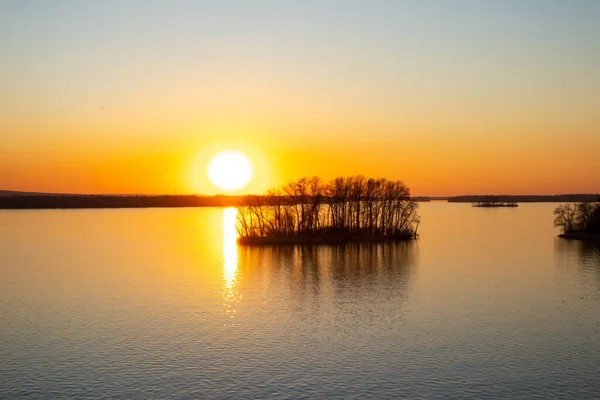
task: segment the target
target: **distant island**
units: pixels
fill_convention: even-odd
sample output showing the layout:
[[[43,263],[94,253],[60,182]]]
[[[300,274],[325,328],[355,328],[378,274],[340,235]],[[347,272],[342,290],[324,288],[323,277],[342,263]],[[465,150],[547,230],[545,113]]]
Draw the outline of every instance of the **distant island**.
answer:
[[[497,196],[489,196],[479,201],[472,202],[472,206],[475,207],[491,208],[500,207],[518,207],[518,203],[515,201],[507,201],[502,199]]]
[[[362,176],[339,177],[326,184],[318,177],[304,178],[289,183],[279,190],[271,190],[258,202],[256,197],[250,196],[243,201],[243,206],[238,207],[237,224],[239,243],[251,245],[274,244],[319,244],[363,241],[411,240],[416,238],[419,219],[417,212],[418,204],[410,198],[410,190],[400,181],[390,181],[382,178],[376,179],[368,179]]]
[[[518,204],[515,202],[477,202],[472,204],[473,207],[491,208],[502,207],[518,207]]]
[[[562,233],[558,236],[567,239],[590,240],[600,240],[600,202],[584,202],[576,204],[563,204],[557,207],[554,211],[555,218],[554,221],[554,226],[560,228]]]

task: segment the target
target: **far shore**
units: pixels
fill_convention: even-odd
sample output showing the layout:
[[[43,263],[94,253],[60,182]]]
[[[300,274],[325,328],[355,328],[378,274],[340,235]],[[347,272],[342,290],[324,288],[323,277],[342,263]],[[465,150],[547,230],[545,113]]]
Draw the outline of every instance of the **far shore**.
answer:
[[[93,195],[31,194],[16,192],[0,192],[0,209],[85,209],[108,208],[168,208],[191,207],[236,207],[243,206],[250,198],[260,204],[265,202],[265,196],[253,195],[248,196],[238,195]],[[411,200],[420,202],[429,201],[427,197],[415,197]]]
[[[205,207],[237,207],[245,204],[247,198],[252,198],[260,204],[264,200],[264,196],[258,195],[181,195],[111,195],[89,194],[66,194],[23,192],[0,190],[0,209],[53,209],[120,208]],[[595,201],[600,198],[599,194],[572,194],[574,195],[526,196],[499,196],[495,201],[510,202],[572,202]],[[410,199],[416,202],[427,202],[433,200],[439,200],[458,203],[467,202],[475,203],[489,201],[489,196],[478,195],[472,196],[438,197],[414,196]]]

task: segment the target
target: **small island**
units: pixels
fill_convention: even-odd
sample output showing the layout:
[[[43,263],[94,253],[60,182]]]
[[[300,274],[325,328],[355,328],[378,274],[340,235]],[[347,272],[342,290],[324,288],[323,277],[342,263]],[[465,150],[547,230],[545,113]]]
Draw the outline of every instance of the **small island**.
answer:
[[[289,183],[279,190],[271,190],[264,196],[247,196],[238,208],[237,223],[240,244],[254,245],[277,244],[336,244],[363,241],[395,241],[416,239],[419,220],[417,212],[418,204],[410,198],[410,191],[403,182],[383,179],[368,179],[362,176],[339,177],[326,184],[319,177],[303,178]]]
[[[507,199],[503,196],[489,195],[487,196],[480,196],[476,199],[474,199],[471,203],[473,207],[489,208],[506,207],[518,207],[517,202],[512,200]]]
[[[554,210],[555,219],[554,220],[554,226],[560,228],[562,233],[558,236],[567,239],[600,241],[600,202],[584,202],[576,204],[562,204]]]
[[[504,201],[482,201],[480,202],[476,202],[472,203],[472,206],[475,207],[491,208],[500,207],[518,207],[518,203],[514,202]]]
[[[520,203],[529,203],[533,202],[537,203],[542,202],[548,202],[565,203],[569,202],[576,203],[589,201],[593,202],[600,198],[600,194],[561,194],[557,195],[466,195],[454,196],[443,198],[430,198],[433,199],[445,199],[450,203],[463,203],[468,202],[472,203],[483,202],[488,202],[491,198],[498,201]]]

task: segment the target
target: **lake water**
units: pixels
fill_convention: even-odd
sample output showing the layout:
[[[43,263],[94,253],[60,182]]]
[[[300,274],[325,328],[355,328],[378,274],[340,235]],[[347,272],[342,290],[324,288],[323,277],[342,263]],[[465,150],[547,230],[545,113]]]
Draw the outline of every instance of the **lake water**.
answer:
[[[523,204],[517,209],[481,209],[465,204],[421,203],[420,239],[413,243],[336,246],[247,248],[235,245],[234,211],[216,208],[180,209],[66,210],[0,211],[0,398],[270,398],[552,398],[575,399],[600,398],[600,247],[558,239],[552,225],[554,204]]]

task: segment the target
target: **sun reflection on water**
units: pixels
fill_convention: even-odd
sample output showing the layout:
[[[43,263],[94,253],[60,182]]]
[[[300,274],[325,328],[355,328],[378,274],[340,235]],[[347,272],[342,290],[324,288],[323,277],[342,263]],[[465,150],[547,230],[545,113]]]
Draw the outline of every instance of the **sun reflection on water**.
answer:
[[[233,208],[228,208],[224,210],[223,219],[223,296],[225,301],[224,305],[230,318],[233,318],[236,311],[235,307],[241,297],[239,293],[238,259],[237,240],[238,234],[236,228],[237,209]]]

